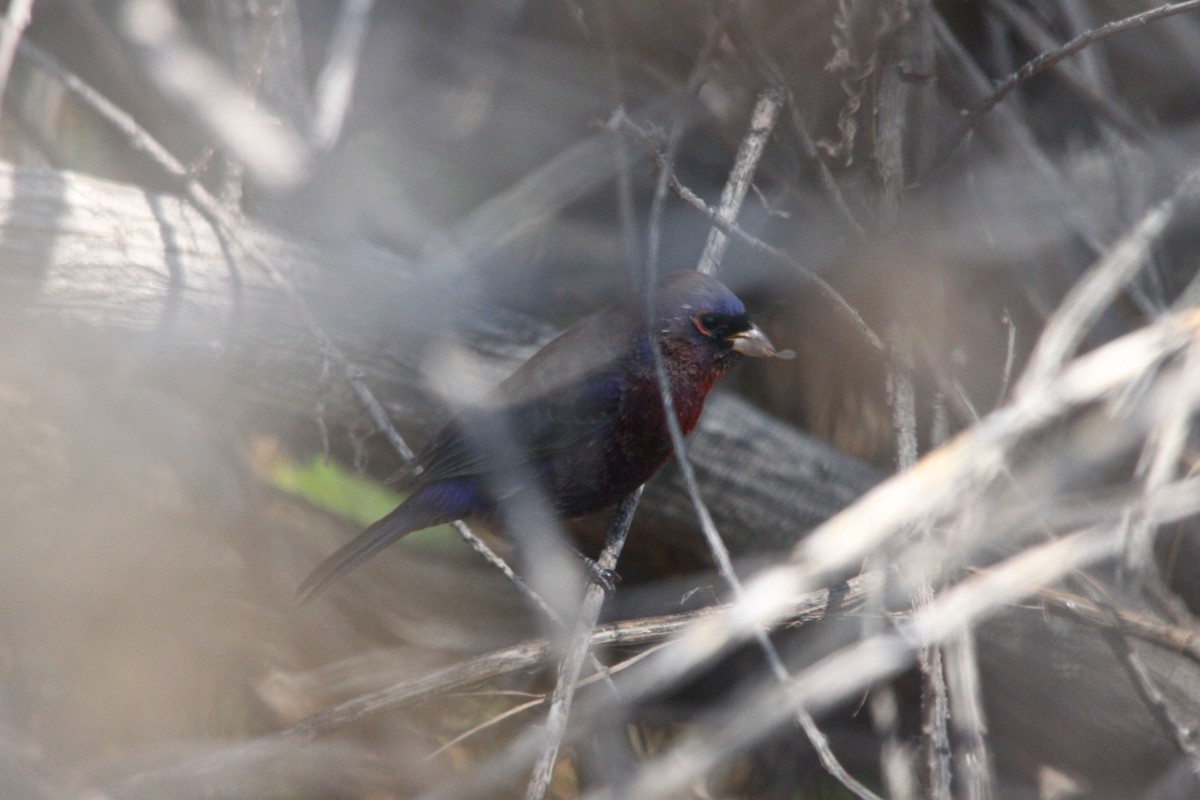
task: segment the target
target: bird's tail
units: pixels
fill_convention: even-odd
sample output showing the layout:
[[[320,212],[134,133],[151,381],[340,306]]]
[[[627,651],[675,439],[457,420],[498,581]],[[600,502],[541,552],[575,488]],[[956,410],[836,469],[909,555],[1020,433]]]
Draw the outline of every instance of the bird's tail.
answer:
[[[443,484],[430,485],[420,488],[392,512],[371,525],[320,563],[305,579],[297,591],[298,602],[303,605],[320,593],[332,582],[359,565],[381,550],[410,533],[467,516],[475,510],[473,487]]]

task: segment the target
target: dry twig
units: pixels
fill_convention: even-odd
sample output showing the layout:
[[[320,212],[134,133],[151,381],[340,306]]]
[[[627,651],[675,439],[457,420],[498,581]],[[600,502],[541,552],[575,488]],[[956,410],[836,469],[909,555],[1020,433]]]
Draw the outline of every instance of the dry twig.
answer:
[[[330,42],[328,55],[317,82],[314,109],[309,136],[311,144],[317,152],[329,151],[337,141],[348,111],[359,64],[361,48],[374,0],[343,0],[337,22]]]
[[[769,88],[761,92],[754,107],[749,128],[741,142],[722,194],[716,217],[725,222],[733,222],[737,217],[765,146],[773,131],[783,100],[782,93],[774,88]],[[727,243],[726,235],[720,228],[714,228],[710,233],[696,270],[709,275],[717,274]]]
[[[527,800],[540,800],[548,789],[559,750],[567,726],[568,716],[584,659],[590,650],[590,644],[605,597],[605,589],[598,581],[592,581],[589,585],[573,631],[568,640],[568,648],[560,662],[545,728],[546,745],[534,767],[526,792]],[[617,507],[609,527],[607,538],[598,562],[600,568],[611,571],[615,569],[643,490],[640,486],[635,492],[622,500]]]
[[[188,40],[182,25],[169,4],[158,0],[125,0],[122,17],[123,29],[147,66],[146,72],[164,93],[198,118],[221,143],[263,184],[276,189],[294,187],[306,176],[309,150],[295,132],[279,124],[253,105],[246,93],[205,54]]]
[[[1032,78],[1095,43],[1127,30],[1143,26],[1155,21],[1200,8],[1200,0],[1184,0],[1176,3],[1169,3],[1150,10],[1112,21],[1101,26],[1078,35],[1055,50],[1044,52],[1029,61],[995,87],[990,96],[971,111],[950,140],[955,143],[961,143],[978,124],[981,119],[1013,91]]]
[[[30,22],[33,0],[10,0],[0,32],[0,102],[3,99],[17,48],[23,32]]]

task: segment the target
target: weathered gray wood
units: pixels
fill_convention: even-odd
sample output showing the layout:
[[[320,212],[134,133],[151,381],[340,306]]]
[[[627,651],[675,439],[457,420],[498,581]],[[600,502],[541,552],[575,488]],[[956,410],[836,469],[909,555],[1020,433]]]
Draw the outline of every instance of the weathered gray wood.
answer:
[[[350,455],[354,449],[348,431],[366,432],[363,410],[336,374],[327,372],[317,345],[285,298],[258,267],[232,262],[209,224],[182,199],[75,174],[0,166],[0,306],[9,322],[25,321],[64,345],[64,357],[154,381],[212,413],[284,434],[294,447],[320,447],[318,416],[326,423],[334,450]],[[392,256],[367,248],[308,247],[293,237],[256,230],[248,234],[306,298],[332,338],[362,370],[399,427],[419,443],[448,412],[428,388],[426,364],[444,362],[446,341],[466,345],[479,383],[496,381],[555,331],[549,324],[489,306],[466,287],[442,287]],[[716,521],[735,554],[780,549],[854,499],[877,480],[877,473],[763,414],[735,396],[715,397],[689,447]],[[634,563],[644,563],[651,553],[665,567],[682,567],[704,560],[703,542],[694,532],[694,514],[673,469],[652,485],[639,516]],[[378,436],[363,445],[369,472],[384,476],[398,464]]]

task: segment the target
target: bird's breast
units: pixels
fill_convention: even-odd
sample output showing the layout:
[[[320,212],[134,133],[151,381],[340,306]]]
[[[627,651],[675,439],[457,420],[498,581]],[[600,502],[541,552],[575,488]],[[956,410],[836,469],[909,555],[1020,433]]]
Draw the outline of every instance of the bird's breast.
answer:
[[[672,449],[661,392],[656,379],[652,376],[632,388],[627,394],[617,427],[615,442],[622,451],[631,471],[644,472],[643,482],[671,455]],[[706,397],[713,383],[713,379],[680,381],[672,379],[671,384],[672,405],[682,433],[686,436],[694,429],[701,415]]]

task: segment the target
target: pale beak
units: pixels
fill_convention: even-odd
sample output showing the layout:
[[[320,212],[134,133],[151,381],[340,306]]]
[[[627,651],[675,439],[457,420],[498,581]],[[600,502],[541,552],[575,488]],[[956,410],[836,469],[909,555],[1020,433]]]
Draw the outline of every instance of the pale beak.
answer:
[[[734,351],[749,357],[774,357],[786,359],[795,358],[795,354],[792,350],[777,351],[766,335],[754,324],[749,329],[729,336],[726,340],[730,342]]]

